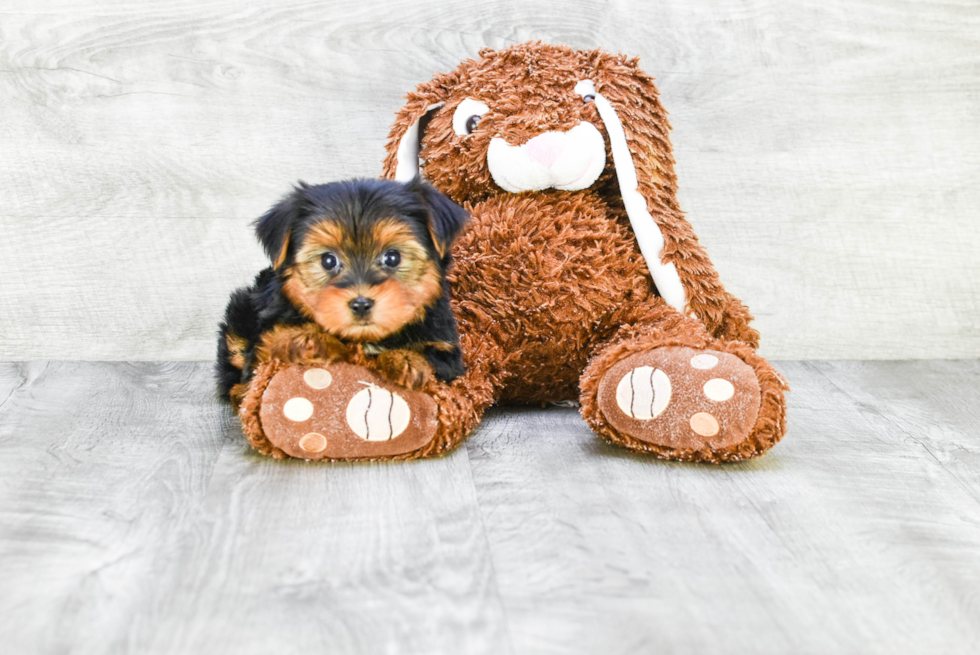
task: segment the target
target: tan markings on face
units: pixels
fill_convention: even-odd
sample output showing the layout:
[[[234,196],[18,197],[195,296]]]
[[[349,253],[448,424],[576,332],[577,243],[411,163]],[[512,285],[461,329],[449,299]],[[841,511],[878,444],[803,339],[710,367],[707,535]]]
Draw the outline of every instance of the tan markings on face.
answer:
[[[396,219],[386,219],[376,223],[372,230],[373,242],[376,246],[375,256],[379,257],[388,250],[393,249],[397,250],[401,256],[401,263],[397,269],[391,272],[391,276],[408,285],[415,285],[423,278],[431,264],[425,247],[419,243],[415,234],[407,224]]]
[[[353,246],[353,242],[340,224],[332,221],[321,221],[310,228],[305,236],[302,244],[296,255],[295,262],[285,273],[286,280],[283,289],[284,295],[306,316],[316,321],[330,332],[330,328],[318,317],[318,308],[322,305],[327,307],[336,306],[342,301],[344,295],[339,288],[329,286],[334,276],[323,269],[321,259],[324,253],[333,252],[343,263],[345,250],[350,250]],[[320,298],[326,291],[332,291],[333,295],[327,298]],[[354,297],[348,295],[346,302]]]
[[[365,291],[364,295],[375,302],[371,315],[371,323],[366,330],[360,331],[355,324],[349,336],[358,340],[373,341],[397,332],[406,325],[423,318],[426,307],[432,304],[441,294],[441,284],[435,266],[429,263],[430,270],[423,275],[415,285],[407,285],[396,279],[392,278]]]
[[[354,288],[343,289],[329,286],[317,293],[316,303],[313,307],[313,314],[314,320],[329,332],[341,337],[349,338],[348,332],[351,326],[356,322],[349,306],[350,301],[358,297],[360,289]]]
[[[389,246],[411,243],[415,243],[415,236],[411,229],[407,224],[396,219],[383,219],[372,225],[372,242],[380,249]]]
[[[322,287],[329,283],[333,276],[322,268],[321,258],[327,252],[333,252],[342,262],[345,260],[344,253],[352,250],[354,243],[340,224],[330,221],[321,221],[309,229],[297,254],[295,264],[291,272],[298,276],[303,285],[310,289]]]
[[[298,275],[294,269],[290,269],[286,274],[287,278],[283,286],[283,293],[302,314],[308,318],[315,320],[312,300],[315,302],[312,291],[305,286],[300,280]]]
[[[283,292],[303,314],[316,321],[324,330],[342,338],[357,341],[377,341],[422,318],[426,309],[440,297],[442,292],[441,277],[435,264],[408,225],[396,218],[375,221],[370,230],[356,239],[345,231],[339,223],[323,221],[309,230],[297,254],[295,265],[286,271]],[[334,281],[346,278],[352,261],[365,262],[377,272],[389,276],[383,282],[372,286],[361,284],[345,288],[335,286]],[[374,306],[366,319],[356,319],[348,304],[359,295],[374,300]],[[335,276],[323,270],[321,260],[322,254],[332,251],[348,269]],[[397,250],[401,258],[399,266],[393,270],[382,269],[380,260],[384,253],[392,249]]]

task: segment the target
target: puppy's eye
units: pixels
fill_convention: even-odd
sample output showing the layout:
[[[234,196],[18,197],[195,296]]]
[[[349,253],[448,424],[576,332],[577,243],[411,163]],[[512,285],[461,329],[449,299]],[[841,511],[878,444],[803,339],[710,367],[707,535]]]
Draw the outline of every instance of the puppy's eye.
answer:
[[[591,94],[588,94],[583,96],[583,102],[586,103],[593,101],[595,98],[595,96]]]
[[[466,136],[472,133],[476,128],[483,115],[489,111],[489,107],[481,101],[470,98],[465,98],[457,107],[453,115],[453,124],[454,132],[460,136]]]
[[[339,267],[340,263],[335,254],[330,252],[325,252],[321,258],[321,264],[324,269],[329,272],[333,272]]]
[[[398,267],[401,262],[401,254],[396,250],[387,250],[382,257],[382,263],[386,268],[390,268],[392,269]]]

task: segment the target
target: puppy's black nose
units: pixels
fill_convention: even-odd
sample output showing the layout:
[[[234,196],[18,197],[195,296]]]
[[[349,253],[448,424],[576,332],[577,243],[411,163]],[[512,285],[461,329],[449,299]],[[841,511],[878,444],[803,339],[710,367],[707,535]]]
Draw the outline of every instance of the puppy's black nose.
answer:
[[[349,306],[354,315],[359,318],[363,318],[367,316],[374,304],[374,300],[361,296],[359,296],[349,302]]]

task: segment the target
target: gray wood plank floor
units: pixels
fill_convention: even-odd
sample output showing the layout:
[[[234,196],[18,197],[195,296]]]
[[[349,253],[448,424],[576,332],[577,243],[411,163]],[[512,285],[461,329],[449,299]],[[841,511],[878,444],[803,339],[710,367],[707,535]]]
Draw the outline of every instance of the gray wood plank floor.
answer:
[[[495,409],[465,445],[445,458],[411,463],[328,465],[272,461],[250,452],[230,411],[213,398],[209,363],[0,363],[0,650],[7,653],[603,653],[976,653],[980,638],[980,361],[782,363],[778,366],[792,383],[789,436],[761,460],[721,467],[663,463],[609,446],[595,439],[573,409]]]

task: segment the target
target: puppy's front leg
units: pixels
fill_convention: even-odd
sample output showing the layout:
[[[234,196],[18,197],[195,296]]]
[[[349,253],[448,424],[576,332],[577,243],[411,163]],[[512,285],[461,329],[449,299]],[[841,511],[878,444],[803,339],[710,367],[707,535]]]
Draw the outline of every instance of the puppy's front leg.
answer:
[[[346,359],[349,354],[348,347],[335,337],[327,333],[314,323],[309,323],[298,326],[278,325],[263,334],[257,352],[259,362],[273,359],[294,364],[305,364],[328,363]]]
[[[391,382],[410,390],[420,389],[434,379],[434,372],[432,367],[423,355],[415,351],[403,349],[396,349],[382,352],[375,358],[375,367],[381,375]]]

